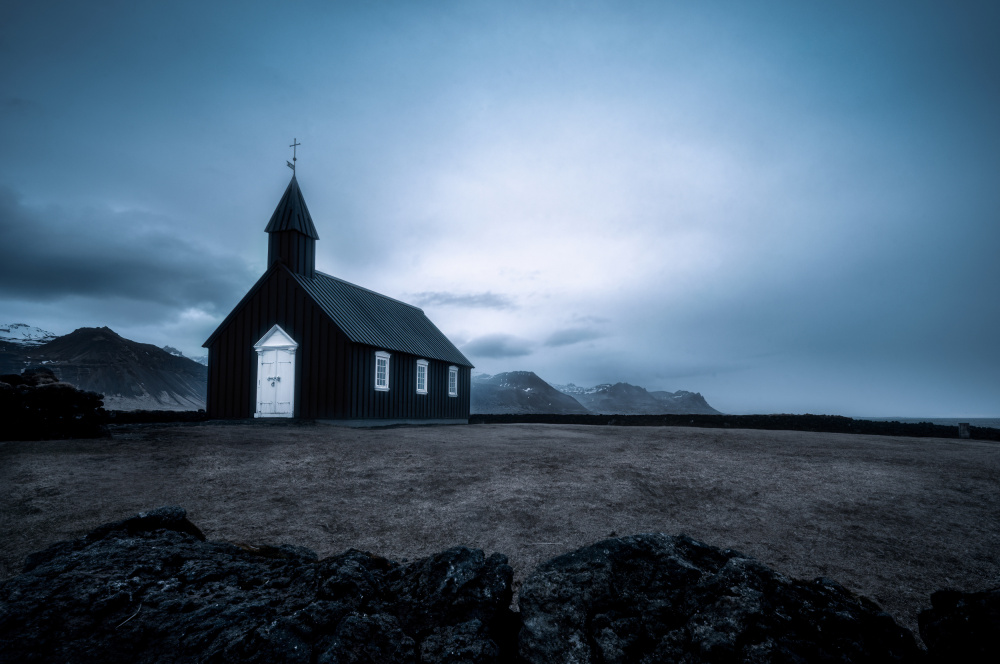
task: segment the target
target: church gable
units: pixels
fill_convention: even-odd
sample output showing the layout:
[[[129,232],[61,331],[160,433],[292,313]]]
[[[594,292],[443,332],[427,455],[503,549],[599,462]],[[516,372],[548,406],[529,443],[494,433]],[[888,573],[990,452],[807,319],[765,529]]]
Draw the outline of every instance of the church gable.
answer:
[[[277,348],[293,350],[297,348],[298,344],[276,323],[254,346],[255,350],[259,350],[263,348]]]

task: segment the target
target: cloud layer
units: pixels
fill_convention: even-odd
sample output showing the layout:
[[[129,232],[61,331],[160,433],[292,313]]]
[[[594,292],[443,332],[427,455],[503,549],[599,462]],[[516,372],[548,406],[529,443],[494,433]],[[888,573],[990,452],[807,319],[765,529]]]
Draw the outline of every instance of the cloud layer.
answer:
[[[288,144],[299,138],[298,177],[318,229],[317,268],[419,306],[485,372],[531,369],[553,382],[585,384],[623,380],[653,389],[697,390],[727,412],[811,411],[879,415],[997,415],[998,324],[1000,140],[1000,47],[996,5],[735,3],[689,6],[651,2],[507,3],[226,5],[117,3],[57,8],[45,2],[17,5],[0,23],[0,280],[0,322],[27,322],[64,333],[81,324],[106,324],[128,336],[193,352],[266,267],[265,225],[287,182]]]

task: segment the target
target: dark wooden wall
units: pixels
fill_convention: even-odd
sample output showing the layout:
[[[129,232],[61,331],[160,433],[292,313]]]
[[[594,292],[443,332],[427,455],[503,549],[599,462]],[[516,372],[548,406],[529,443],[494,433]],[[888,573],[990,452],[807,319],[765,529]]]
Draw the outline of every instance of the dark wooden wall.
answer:
[[[278,268],[272,273],[234,315],[209,346],[208,397],[208,415],[212,418],[252,418],[255,408],[257,356],[252,346],[276,323],[299,344],[296,354],[295,412],[297,417],[318,419],[468,419],[470,410],[471,368],[458,366],[458,397],[447,395],[447,375],[449,363],[391,351],[388,391],[375,391],[374,386],[374,361],[377,348],[351,343],[285,270]],[[428,395],[416,394],[416,363],[418,359],[428,359]]]
[[[458,397],[448,396],[447,376],[450,363],[419,357],[404,353],[390,351],[389,376],[389,391],[378,391],[374,389],[375,371],[375,352],[380,349],[363,345],[353,345],[351,356],[351,370],[352,384],[358,388],[352,391],[348,418],[404,419],[468,419],[470,410],[471,368],[458,366]],[[428,359],[428,394],[416,394],[416,368],[418,359]]]
[[[315,240],[297,231],[281,231],[269,233],[268,266],[279,260],[285,264],[292,271],[312,278],[315,273]]]

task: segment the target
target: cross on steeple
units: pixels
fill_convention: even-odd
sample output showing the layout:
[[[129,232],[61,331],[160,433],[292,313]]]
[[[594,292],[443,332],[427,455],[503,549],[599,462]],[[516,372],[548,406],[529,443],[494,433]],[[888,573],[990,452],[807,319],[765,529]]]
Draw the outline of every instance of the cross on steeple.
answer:
[[[290,163],[286,161],[286,165],[293,170],[293,174],[294,176],[296,167],[295,163],[297,160],[297,151],[296,153],[297,146],[301,145],[296,138],[293,138],[293,144],[289,145],[289,147],[293,147],[293,159]]]

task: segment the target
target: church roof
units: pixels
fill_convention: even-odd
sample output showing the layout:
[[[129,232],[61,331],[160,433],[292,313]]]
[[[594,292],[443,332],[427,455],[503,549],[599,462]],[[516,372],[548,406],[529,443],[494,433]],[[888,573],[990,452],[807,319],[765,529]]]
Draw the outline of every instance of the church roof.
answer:
[[[421,309],[321,272],[316,272],[314,277],[289,272],[351,341],[391,351],[405,352],[420,357],[440,360],[467,367],[473,366],[451,341],[430,321]]]
[[[216,329],[202,346],[209,347],[277,269],[283,270],[297,282],[350,341],[389,351],[404,352],[421,358],[441,360],[463,367],[473,367],[471,363],[427,317],[421,309],[318,271],[311,277],[291,271],[282,263],[274,263],[257,282]]]
[[[317,232],[294,174],[266,227],[265,232],[269,233],[281,231],[297,231],[315,240],[319,239]]]

